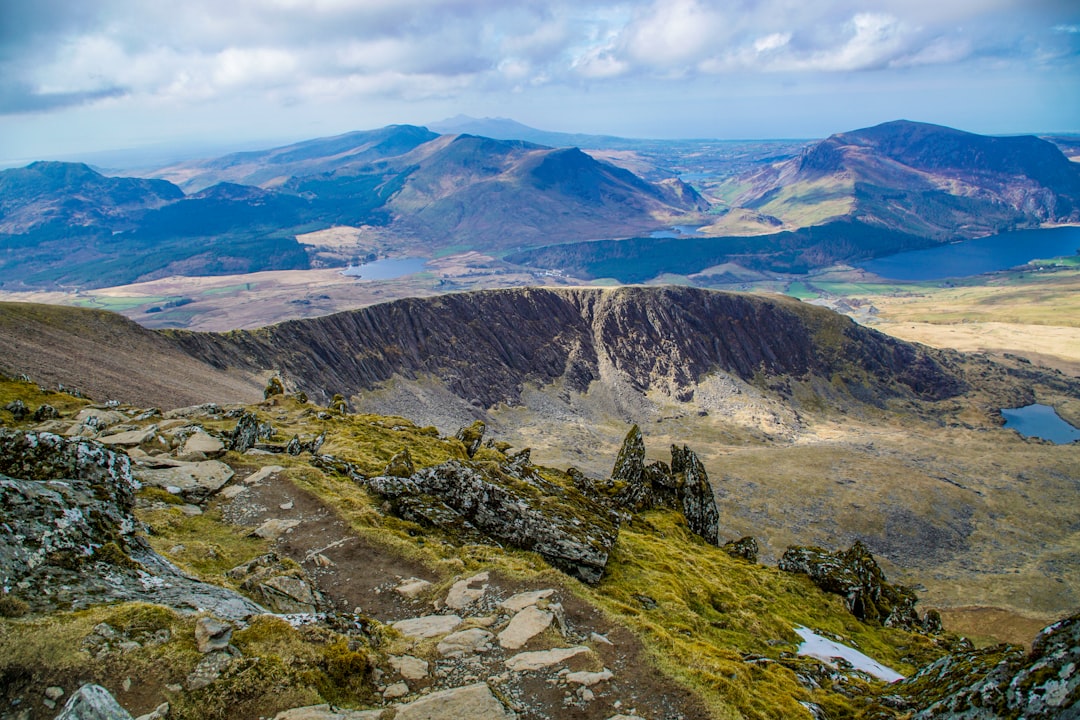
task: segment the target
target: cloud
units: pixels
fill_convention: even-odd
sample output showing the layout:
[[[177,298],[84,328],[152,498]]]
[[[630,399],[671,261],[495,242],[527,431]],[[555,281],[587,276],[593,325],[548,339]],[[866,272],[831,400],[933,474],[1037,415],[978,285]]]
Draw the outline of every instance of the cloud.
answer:
[[[183,3],[156,3],[139,0],[47,0],[0,2],[0,77],[6,78],[0,114],[50,111],[110,99],[177,106],[259,94],[286,102],[331,92],[404,99],[473,91],[491,93],[543,86],[574,88],[637,80],[751,75],[759,73],[836,74],[977,63],[1037,66],[1078,60],[1080,12],[1070,0],[877,0],[870,11],[862,0],[829,0],[805,4],[790,0],[520,0],[289,0],[187,0]]]
[[[0,83],[0,113],[13,115],[51,111],[83,105],[107,99],[123,97],[129,92],[125,87],[111,87],[94,90],[71,92],[39,92],[27,85],[18,83]]]

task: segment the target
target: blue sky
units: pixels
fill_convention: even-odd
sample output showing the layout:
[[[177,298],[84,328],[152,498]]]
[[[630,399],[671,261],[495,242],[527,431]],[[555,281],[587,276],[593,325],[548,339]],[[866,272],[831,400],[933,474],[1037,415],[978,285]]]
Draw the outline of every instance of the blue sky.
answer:
[[[508,117],[542,129],[642,137],[811,138],[900,118],[939,123],[981,133],[1080,132],[1080,3],[1075,0],[731,0],[582,0],[552,2],[491,0],[199,0],[0,0],[0,163],[11,164],[125,148],[167,151],[174,147],[252,147],[398,123],[424,124],[452,116]]]

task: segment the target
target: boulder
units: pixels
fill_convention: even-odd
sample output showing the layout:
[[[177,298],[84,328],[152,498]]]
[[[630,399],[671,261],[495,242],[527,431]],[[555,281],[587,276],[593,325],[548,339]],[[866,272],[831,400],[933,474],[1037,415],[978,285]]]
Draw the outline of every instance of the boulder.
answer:
[[[0,431],[0,584],[13,589],[34,611],[47,611],[60,607],[80,609],[95,603],[133,601],[159,603],[183,610],[204,610],[226,619],[241,619],[264,609],[227,589],[194,581],[152,550],[136,532],[139,524],[132,513],[136,484],[127,455],[109,450],[99,443],[82,439],[68,439],[46,433]]]
[[[843,596],[845,605],[850,612],[861,620],[876,622],[889,626],[923,629],[923,624],[914,608],[917,601],[915,593],[907,587],[888,583],[884,574],[865,545],[857,540],[849,550],[835,553],[816,547],[797,546],[787,548],[779,563],[779,568],[783,571],[808,575],[817,586],[826,591]]]
[[[240,582],[240,589],[258,601],[261,605],[274,612],[281,613],[314,613],[325,604],[322,598],[302,569],[294,564],[287,564],[275,553],[266,553],[230,570],[225,574],[230,578]]]
[[[55,720],[132,720],[132,716],[127,712],[105,688],[95,684],[84,684],[69,699]]]
[[[416,657],[408,655],[397,656],[392,655],[388,658],[391,666],[401,677],[407,680],[420,680],[426,678],[429,672],[429,662]]]
[[[735,541],[731,541],[724,544],[722,548],[726,553],[733,557],[745,559],[749,562],[754,563],[758,563],[759,547],[755,538],[751,536],[747,536]]]
[[[20,399],[16,399],[6,404],[3,409],[9,412],[15,422],[20,422],[30,413],[25,403]]]
[[[201,617],[196,622],[194,634],[197,649],[201,653],[207,653],[228,648],[230,642],[233,629],[231,625],[210,617]]]
[[[475,420],[471,425],[461,427],[456,434],[456,438],[464,444],[468,457],[472,458],[481,446],[486,429],[486,424],[479,420]]]
[[[178,462],[172,466],[154,468],[138,466],[134,472],[136,478],[144,484],[164,488],[177,488],[184,499],[194,502],[201,502],[224,486],[233,476],[235,472],[227,465],[215,459],[190,463]]]
[[[448,718],[458,718],[472,720],[515,720],[517,715],[505,707],[493,693],[485,682],[476,684],[432,693],[410,703],[398,706],[394,720],[444,720]]]
[[[251,535],[270,540],[275,540],[279,537],[300,524],[300,520],[292,519],[270,518],[262,523],[259,527],[252,531]]]
[[[530,467],[520,471],[505,467],[495,468],[492,463],[476,464],[452,460],[437,466],[420,470],[408,479],[377,477],[366,481],[373,490],[390,499],[395,512],[405,518],[462,531],[474,529],[477,533],[520,548],[537,552],[553,565],[586,582],[598,583],[617,535],[616,519],[602,506],[574,489],[565,488],[544,479]]]
[[[257,417],[252,413],[245,412],[239,419],[236,426],[232,432],[229,446],[229,450],[240,452],[244,452],[254,447],[260,436],[260,426]]]
[[[180,454],[187,455],[192,455],[200,453],[208,458],[215,458],[225,453],[225,446],[223,442],[217,438],[211,436],[204,432],[198,431],[191,434],[185,441]]]
[[[414,599],[423,593],[432,586],[432,582],[418,578],[413,577],[404,580],[395,587],[394,591],[405,598]]]
[[[999,718],[1023,718],[1030,720],[1080,718],[1080,612],[1043,629],[1035,639],[1027,656],[1019,647],[1003,645],[949,654],[926,667],[910,678],[897,684],[896,694],[907,701],[917,720],[944,718],[950,720],[995,720]]]
[[[645,448],[643,438],[639,426],[635,424],[631,428],[626,436],[618,454],[611,475],[611,484],[621,482],[629,486],[640,486],[645,465]],[[641,491],[635,490],[629,492],[630,497],[636,496]]]
[[[409,478],[417,471],[407,447],[394,455],[384,469],[382,475],[389,477],[402,478]]]
[[[143,428],[116,433],[102,436],[97,439],[102,443],[108,446],[127,447],[135,447],[153,440],[157,433],[157,425],[151,425]]]

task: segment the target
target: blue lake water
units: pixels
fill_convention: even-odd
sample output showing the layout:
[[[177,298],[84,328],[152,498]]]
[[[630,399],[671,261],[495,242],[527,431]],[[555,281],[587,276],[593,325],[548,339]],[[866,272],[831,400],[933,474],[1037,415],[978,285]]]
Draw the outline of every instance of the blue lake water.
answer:
[[[1016,267],[1032,260],[1074,255],[1080,250],[1080,226],[1046,229],[1022,230],[921,250],[904,252],[859,263],[856,266],[887,279],[917,281],[964,277]]]
[[[699,226],[678,225],[671,228],[652,232],[648,237],[655,238],[668,238],[691,237],[704,237],[699,231]]]
[[[342,274],[369,280],[383,280],[392,279],[416,273],[422,271],[427,260],[423,258],[396,258],[392,259],[383,259],[357,266],[349,266]]]
[[[1025,407],[1010,409],[1002,409],[1001,413],[1006,421],[1004,427],[1008,429],[1013,429],[1027,437],[1036,437],[1047,440],[1057,444],[1064,444],[1080,440],[1080,430],[1074,427],[1059,416],[1052,407],[1039,404],[1034,404]]]

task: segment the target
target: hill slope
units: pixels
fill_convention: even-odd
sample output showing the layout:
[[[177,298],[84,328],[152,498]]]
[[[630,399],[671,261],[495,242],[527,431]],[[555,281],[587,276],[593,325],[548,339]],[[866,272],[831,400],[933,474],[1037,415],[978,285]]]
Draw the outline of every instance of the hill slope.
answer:
[[[843,216],[872,225],[940,241],[975,237],[1021,226],[1080,220],[1080,170],[1051,143],[1032,136],[1004,137],[982,136],[945,127],[907,121],[895,121],[869,128],[833,135],[797,157],[735,180],[732,204],[777,217],[796,226],[816,224]]]

